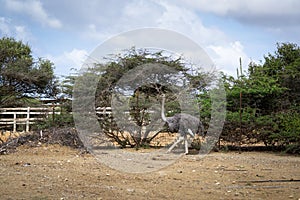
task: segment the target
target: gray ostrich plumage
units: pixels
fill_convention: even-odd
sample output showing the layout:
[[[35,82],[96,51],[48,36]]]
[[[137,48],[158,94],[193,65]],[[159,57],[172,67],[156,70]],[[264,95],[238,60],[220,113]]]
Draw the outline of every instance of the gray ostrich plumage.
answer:
[[[194,138],[195,134],[199,134],[203,135],[203,126],[200,120],[197,118],[189,114],[183,113],[175,114],[174,116],[170,117],[166,117],[165,114],[165,107],[164,109],[165,101],[165,94],[163,94],[162,97],[162,104],[161,115],[162,119],[167,125],[170,132],[174,133],[178,133],[181,135],[180,136],[176,142],[168,149],[168,152],[172,151],[173,148],[180,142],[184,140],[185,144],[185,154],[189,153],[188,152],[188,147],[187,136],[189,135]]]

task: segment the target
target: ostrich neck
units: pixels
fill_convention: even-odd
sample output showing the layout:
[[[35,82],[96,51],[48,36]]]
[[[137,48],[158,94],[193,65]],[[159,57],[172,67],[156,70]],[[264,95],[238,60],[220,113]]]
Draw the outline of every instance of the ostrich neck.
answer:
[[[164,106],[165,102],[165,96],[163,96],[162,101],[161,115],[163,121],[167,122],[167,119],[165,115],[165,110]]]

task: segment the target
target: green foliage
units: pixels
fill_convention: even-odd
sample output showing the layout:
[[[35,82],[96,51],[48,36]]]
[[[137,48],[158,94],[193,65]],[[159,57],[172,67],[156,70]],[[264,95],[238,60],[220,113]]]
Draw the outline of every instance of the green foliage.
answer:
[[[42,130],[48,129],[56,127],[56,128],[61,127],[72,127],[76,126],[74,124],[73,115],[69,112],[62,108],[60,114],[49,115],[47,118],[35,125],[33,129]]]
[[[274,54],[276,55],[267,54],[269,55],[265,57],[265,62],[263,66],[265,70],[264,70],[266,74],[270,77],[274,78],[282,87],[287,88],[284,94],[280,100],[283,105],[285,109],[296,104],[300,105],[300,48],[296,44],[288,43],[284,43],[282,44],[277,44],[277,50]]]
[[[202,122],[204,125],[208,126],[209,121],[211,117],[211,108],[212,104],[211,99],[209,95],[209,92],[206,91],[201,94],[199,94],[197,99],[198,99],[200,107],[200,111]]]
[[[78,74],[76,73],[74,74],[72,74],[64,77],[60,84],[61,91],[62,95],[62,98],[67,99],[71,99],[72,97],[73,91],[73,87],[75,83],[75,81],[78,76]]]
[[[300,113],[298,113],[294,111],[289,111],[291,112],[286,112],[278,113],[275,117],[276,123],[278,126],[278,131],[271,134],[270,138],[277,142],[278,144],[283,145],[296,144],[300,145]]]
[[[267,145],[281,145],[286,146],[290,145],[295,146],[300,145],[299,137],[300,131],[299,109],[300,103],[300,48],[295,44],[286,43],[288,44],[277,44],[277,51],[273,54],[269,53],[262,65],[250,63],[248,70],[244,76],[241,68],[237,78],[229,76],[223,76],[224,84],[226,90],[228,102],[227,103],[227,110],[228,108],[226,123],[222,136],[224,140],[244,143],[259,142],[263,142]]]
[[[53,64],[49,60],[39,59],[35,61],[31,54],[31,50],[29,45],[23,43],[12,38],[7,38],[5,37],[0,39],[0,104],[2,107],[9,106],[21,106],[29,99],[42,96],[47,97],[57,94],[56,83],[53,71]]]

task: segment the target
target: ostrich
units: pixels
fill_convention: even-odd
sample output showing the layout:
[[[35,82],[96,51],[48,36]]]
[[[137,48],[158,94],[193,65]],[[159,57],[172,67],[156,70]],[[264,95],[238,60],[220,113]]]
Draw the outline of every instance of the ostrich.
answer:
[[[183,113],[175,114],[174,116],[170,117],[166,117],[165,114],[164,103],[165,105],[165,94],[163,94],[162,97],[162,103],[161,116],[163,121],[167,123],[169,131],[173,133],[179,133],[180,135],[178,139],[174,143],[168,150],[167,153],[171,152],[176,145],[184,140],[185,146],[185,154],[188,154],[188,145],[187,136],[189,135],[192,137],[196,136],[193,134],[202,134],[203,136],[203,127],[201,121],[197,118],[189,114]]]

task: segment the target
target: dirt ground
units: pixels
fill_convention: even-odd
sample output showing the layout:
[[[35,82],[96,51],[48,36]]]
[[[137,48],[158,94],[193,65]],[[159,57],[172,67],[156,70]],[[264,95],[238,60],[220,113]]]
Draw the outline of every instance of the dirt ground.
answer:
[[[187,155],[180,158],[173,164],[154,172],[133,174],[117,171],[109,168],[100,163],[90,154],[82,154],[78,150],[56,145],[49,145],[45,146],[35,147],[20,146],[15,153],[0,156],[0,199],[293,199],[300,200],[300,157],[280,154],[276,153],[256,152],[214,152],[201,159],[196,155]]]

